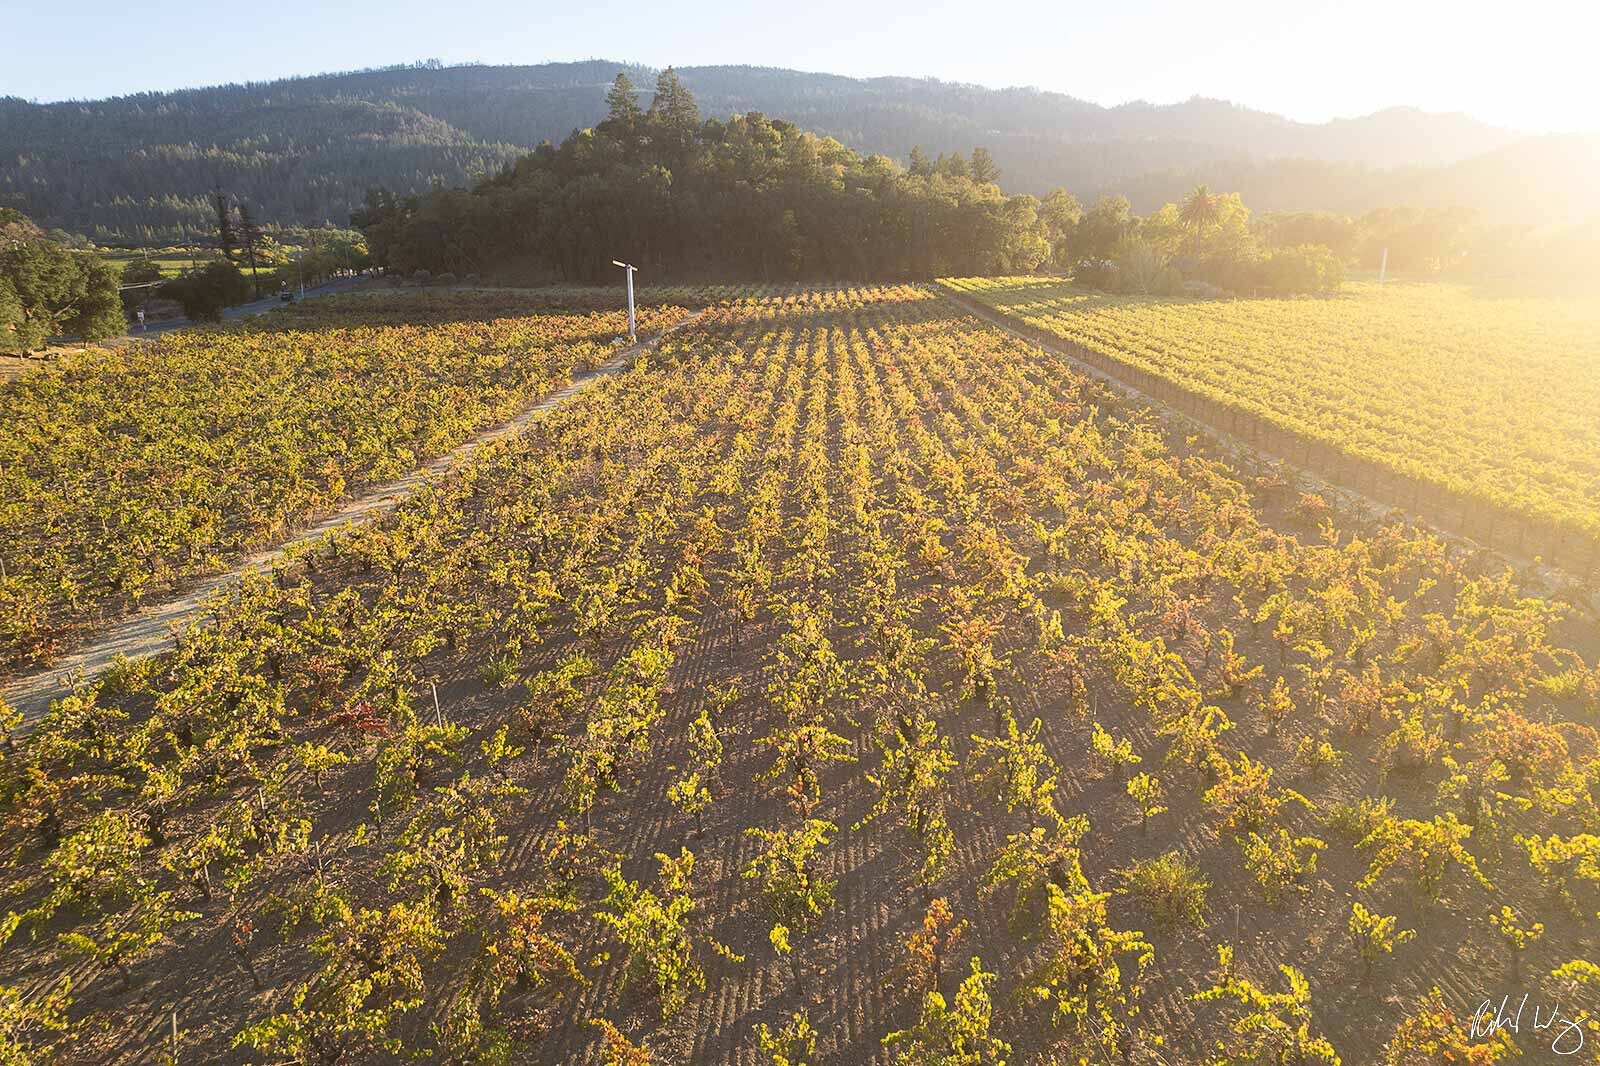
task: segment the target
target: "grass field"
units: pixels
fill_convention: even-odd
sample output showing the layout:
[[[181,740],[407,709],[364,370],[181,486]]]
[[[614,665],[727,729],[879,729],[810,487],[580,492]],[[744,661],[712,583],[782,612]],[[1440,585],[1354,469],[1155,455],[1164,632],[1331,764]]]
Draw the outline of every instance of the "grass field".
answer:
[[[196,263],[203,264],[217,255],[213,250],[163,249],[149,252],[119,249],[101,249],[97,253],[100,257],[120,270],[134,260],[148,259],[158,265],[163,275],[169,277],[183,273]]]
[[[1354,284],[1338,295],[1324,298],[1177,301],[1094,294],[1050,279],[951,279],[950,287],[1024,323],[1171,381],[1216,402],[1264,417],[1290,432],[1533,522],[1550,524],[1593,540],[1600,536],[1600,338],[1600,304],[1581,298],[1502,297],[1444,284]]]
[[[230,593],[170,657],[121,667],[56,707],[0,766],[5,909],[0,985],[26,989],[33,1013],[0,1037],[83,1061],[136,1061],[163,1054],[177,1012],[179,1061],[388,1062],[405,1053],[455,1062],[984,1063],[1416,1062],[1549,1061],[1552,1028],[1474,1039],[1469,1019],[1486,997],[1523,994],[1600,1042],[1592,961],[1600,930],[1600,636],[1593,621],[1415,529],[1340,515],[1331,540],[1277,481],[1226,465],[1046,351],[1013,340],[917,285],[726,292],[633,371],[604,379],[374,524],[353,529]],[[452,316],[471,337],[492,308],[469,301],[373,348],[459,357],[436,337]]]

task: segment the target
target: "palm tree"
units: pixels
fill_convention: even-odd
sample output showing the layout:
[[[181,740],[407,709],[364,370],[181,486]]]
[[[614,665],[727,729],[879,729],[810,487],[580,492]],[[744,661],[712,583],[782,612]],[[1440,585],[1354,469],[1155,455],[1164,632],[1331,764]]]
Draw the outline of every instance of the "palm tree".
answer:
[[[1183,202],[1180,212],[1180,219],[1195,229],[1195,242],[1197,250],[1207,225],[1219,221],[1221,213],[1221,198],[1211,193],[1207,185],[1201,184],[1195,187]]]

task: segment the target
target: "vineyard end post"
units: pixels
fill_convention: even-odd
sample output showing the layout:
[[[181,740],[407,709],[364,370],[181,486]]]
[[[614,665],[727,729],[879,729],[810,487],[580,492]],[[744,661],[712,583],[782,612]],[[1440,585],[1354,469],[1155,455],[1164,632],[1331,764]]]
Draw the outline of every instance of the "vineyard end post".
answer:
[[[637,341],[633,276],[636,268],[630,264],[619,261],[613,260],[613,265],[626,270],[626,284],[628,307],[628,331],[630,343]]]

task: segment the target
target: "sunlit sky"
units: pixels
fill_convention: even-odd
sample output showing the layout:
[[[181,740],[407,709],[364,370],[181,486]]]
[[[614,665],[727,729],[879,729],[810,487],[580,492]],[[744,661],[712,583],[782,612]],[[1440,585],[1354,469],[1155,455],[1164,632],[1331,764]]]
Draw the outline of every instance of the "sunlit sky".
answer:
[[[1217,97],[1307,121],[1354,116],[1396,105],[1457,112],[1531,133],[1600,130],[1600,76],[1594,56],[1600,8],[1593,0],[1522,0],[1490,4],[1461,0],[1349,0],[1339,3],[1280,0],[1138,0],[1073,4],[1063,0],[1024,0],[988,5],[948,0],[807,0],[775,6],[724,0],[616,0],[518,3],[513,0],[330,0],[325,4],[222,4],[152,0],[132,6],[120,0],[0,0],[0,24],[9,40],[0,74],[0,94],[42,100],[78,99],[415,61],[526,63],[599,57],[659,65],[746,63],[852,75],[924,75],[991,86],[1032,85],[1108,105],[1138,99],[1166,104],[1195,95]]]

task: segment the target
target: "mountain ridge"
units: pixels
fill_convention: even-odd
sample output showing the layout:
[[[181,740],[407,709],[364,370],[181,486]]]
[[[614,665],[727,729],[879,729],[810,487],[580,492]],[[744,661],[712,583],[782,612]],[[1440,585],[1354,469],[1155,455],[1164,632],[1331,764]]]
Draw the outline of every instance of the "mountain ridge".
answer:
[[[15,207],[49,226],[74,230],[103,241],[189,240],[209,228],[207,195],[217,185],[253,204],[267,223],[343,223],[370,184],[412,193],[435,183],[458,186],[497,169],[544,140],[556,141],[604,116],[604,92],[619,69],[629,73],[647,99],[655,68],[608,59],[525,65],[409,65],[45,104],[0,97],[0,206]],[[1151,210],[1154,196],[1171,197],[1163,175],[1202,179],[1245,163],[1264,171],[1317,173],[1320,180],[1246,199],[1259,209],[1352,208],[1333,201],[1326,189],[1381,190],[1399,185],[1426,199],[1426,173],[1521,144],[1521,135],[1458,113],[1432,113],[1401,105],[1363,116],[1310,123],[1204,96],[1166,105],[1137,101],[1109,106],[1033,86],[1000,88],[894,75],[870,78],[731,64],[676,68],[708,118],[758,110],[859,149],[904,160],[914,144],[931,155],[987,147],[1002,170],[1006,191],[1041,193],[1060,184],[1084,198],[1128,189],[1136,210]]]

